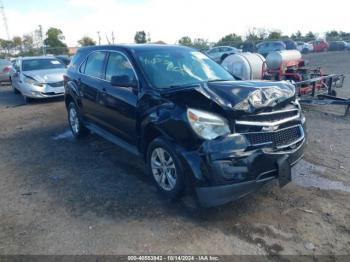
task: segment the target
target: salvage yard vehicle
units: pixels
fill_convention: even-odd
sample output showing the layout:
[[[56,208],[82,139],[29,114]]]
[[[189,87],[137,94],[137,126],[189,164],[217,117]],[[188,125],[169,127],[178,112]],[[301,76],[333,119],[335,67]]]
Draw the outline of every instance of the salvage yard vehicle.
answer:
[[[12,88],[16,94],[21,93],[27,103],[32,98],[38,99],[43,98],[64,96],[63,75],[66,70],[66,66],[59,60],[53,57],[45,56],[41,56],[39,57],[18,57],[14,63],[14,69],[10,77]]]
[[[186,193],[195,192],[200,204],[207,207],[224,204],[243,197],[256,190],[269,181],[278,179],[281,187],[287,184],[291,179],[291,167],[302,157],[305,143],[305,120],[296,97],[294,86],[287,82],[251,81],[238,81],[222,67],[202,53],[187,47],[164,45],[109,45],[80,48],[70,64],[64,77],[65,85],[65,102],[68,113],[68,122],[73,135],[77,138],[83,137],[91,131],[137,155],[141,155],[146,162],[148,171],[158,188],[165,196],[175,199]]]
[[[206,53],[207,55],[215,61],[219,63],[220,63],[228,56],[232,54],[240,53],[242,51],[234,47],[228,46],[219,46],[208,50]]]
[[[329,43],[327,41],[323,40],[317,40],[309,42],[309,43],[313,45],[314,49],[314,52],[322,52],[327,51],[329,47]]]
[[[306,53],[313,52],[314,48],[312,44],[304,42],[297,42],[297,50],[301,52],[302,53]]]
[[[337,51],[350,50],[348,43],[344,41],[332,41],[331,43],[330,41],[329,47],[329,51]]]
[[[3,82],[9,82],[10,80],[10,73],[12,68],[12,64],[11,61],[4,59],[0,59],[0,85]]]
[[[283,39],[282,41],[286,46],[286,50],[296,50],[297,48],[297,43],[294,41],[290,39]]]
[[[270,52],[277,51],[286,50],[286,44],[281,41],[265,41],[260,43],[259,43],[257,47],[258,49],[258,53],[259,53],[264,56],[267,56]]]

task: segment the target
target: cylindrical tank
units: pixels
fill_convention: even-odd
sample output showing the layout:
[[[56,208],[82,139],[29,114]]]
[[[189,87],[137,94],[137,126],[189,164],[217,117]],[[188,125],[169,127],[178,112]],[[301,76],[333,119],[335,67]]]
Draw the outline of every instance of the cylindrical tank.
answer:
[[[264,65],[265,63],[265,58],[261,55],[257,53],[243,52],[245,53],[241,53],[233,54],[225,58],[221,65],[227,70],[235,76],[239,77],[242,80],[253,80],[253,79],[257,80],[262,79]]]
[[[268,54],[266,58],[266,62],[268,69],[279,69],[282,65],[283,64],[294,61],[299,61],[302,57],[301,53],[297,50],[285,50],[281,51],[275,51]]]

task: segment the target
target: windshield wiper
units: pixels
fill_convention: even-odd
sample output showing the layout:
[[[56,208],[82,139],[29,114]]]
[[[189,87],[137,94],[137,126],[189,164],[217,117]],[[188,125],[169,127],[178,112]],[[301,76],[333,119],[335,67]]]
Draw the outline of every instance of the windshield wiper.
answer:
[[[231,80],[223,79],[212,79],[205,82],[210,82],[208,83],[212,82],[216,82],[225,81],[229,81]]]
[[[191,87],[198,86],[201,84],[199,83],[193,83],[192,84],[188,84],[176,85],[172,85],[168,87],[170,88],[186,88]]]

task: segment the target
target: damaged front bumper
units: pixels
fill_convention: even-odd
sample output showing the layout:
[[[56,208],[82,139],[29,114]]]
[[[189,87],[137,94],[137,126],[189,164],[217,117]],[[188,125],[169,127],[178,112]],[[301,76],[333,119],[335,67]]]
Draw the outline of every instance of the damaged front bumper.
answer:
[[[262,145],[261,148],[249,149],[249,142],[241,135],[233,135],[216,140],[206,141],[198,152],[193,152],[185,154],[185,158],[191,168],[195,178],[194,183],[195,191],[202,206],[209,207],[221,205],[241,198],[259,189],[264,184],[274,179],[278,179],[282,187],[291,180],[291,167],[297,163],[302,158],[305,144],[305,135],[303,130],[302,137],[286,147],[277,150],[273,150],[267,146]]]

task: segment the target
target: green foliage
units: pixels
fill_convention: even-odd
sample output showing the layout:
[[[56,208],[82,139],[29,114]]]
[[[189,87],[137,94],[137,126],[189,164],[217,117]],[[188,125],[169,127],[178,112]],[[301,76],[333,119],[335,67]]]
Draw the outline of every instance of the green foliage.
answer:
[[[178,42],[180,45],[192,47],[193,45],[191,38],[187,36],[184,36],[178,40]]]
[[[1,48],[7,50],[8,54],[9,53],[10,49],[14,47],[14,45],[13,41],[9,40],[0,39],[0,44]]]
[[[200,38],[197,38],[192,41],[191,37],[185,36],[181,38],[178,41],[179,44],[185,46],[191,47],[200,50],[205,50],[209,48],[210,46],[208,40]]]
[[[242,37],[234,33],[227,35],[220,39],[215,45],[218,46],[226,45],[233,46],[242,43]]]
[[[48,52],[49,53],[57,55],[60,54],[67,54],[68,52],[68,50],[67,45],[62,41],[65,39],[61,30],[57,28],[53,28],[53,26],[51,29],[50,27],[46,33],[46,39],[44,40],[44,44],[46,45]]]
[[[249,41],[253,41],[253,42],[265,40],[268,34],[267,30],[263,28],[251,28],[253,29],[249,29],[246,35],[246,40]]]
[[[313,40],[317,38],[317,35],[311,31],[309,31],[305,36],[306,40],[307,39]]]
[[[146,43],[147,41],[147,39],[145,31],[137,31],[135,34],[135,35],[134,39],[135,43],[141,44],[142,43]]]
[[[79,41],[78,39],[78,44],[80,44],[82,46],[91,46],[96,45],[96,42],[91,38],[87,36],[82,37]]]
[[[14,47],[21,48],[22,48],[22,38],[18,36],[13,37],[13,41],[12,39]]]
[[[282,32],[278,30],[272,30],[274,31],[270,31],[267,38],[271,40],[277,40],[282,38]]]

